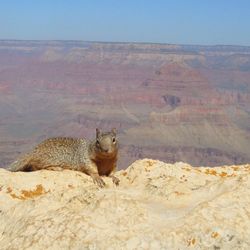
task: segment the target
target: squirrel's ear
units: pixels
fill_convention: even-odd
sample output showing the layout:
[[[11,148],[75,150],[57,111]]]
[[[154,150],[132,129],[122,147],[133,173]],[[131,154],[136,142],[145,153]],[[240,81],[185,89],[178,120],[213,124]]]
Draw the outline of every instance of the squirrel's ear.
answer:
[[[98,138],[101,132],[97,127],[96,130],[96,137]]]
[[[112,128],[111,132],[115,135],[116,135],[116,128]]]

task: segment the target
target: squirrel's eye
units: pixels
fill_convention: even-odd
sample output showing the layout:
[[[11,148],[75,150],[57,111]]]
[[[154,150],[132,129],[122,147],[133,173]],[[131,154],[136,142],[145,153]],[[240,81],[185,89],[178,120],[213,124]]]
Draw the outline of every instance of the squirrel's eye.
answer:
[[[116,138],[114,137],[113,136],[112,142],[115,143],[116,142]]]

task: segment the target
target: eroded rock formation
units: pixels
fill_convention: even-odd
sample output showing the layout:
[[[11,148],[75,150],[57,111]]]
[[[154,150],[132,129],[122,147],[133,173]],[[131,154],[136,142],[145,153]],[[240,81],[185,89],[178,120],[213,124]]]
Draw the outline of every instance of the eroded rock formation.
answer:
[[[219,167],[214,168],[202,167],[195,168],[185,163],[168,164],[154,160],[145,159],[136,161],[128,169],[116,172],[121,181],[119,187],[115,187],[109,178],[104,178],[107,185],[104,189],[100,189],[92,182],[91,178],[82,173],[67,170],[59,172],[47,171],[41,171],[26,173],[20,172],[12,173],[0,168],[0,245],[2,250],[7,249],[250,249],[250,225],[249,221],[250,209],[250,165]]]

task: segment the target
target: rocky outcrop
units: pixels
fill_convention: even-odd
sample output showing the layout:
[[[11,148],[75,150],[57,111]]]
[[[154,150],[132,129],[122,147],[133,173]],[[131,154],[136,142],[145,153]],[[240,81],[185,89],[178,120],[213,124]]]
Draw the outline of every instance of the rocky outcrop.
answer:
[[[27,173],[18,172],[14,174],[0,168],[0,241],[1,249],[164,249],[250,249],[250,226],[249,222],[250,206],[250,165],[219,167],[214,168],[202,167],[195,168],[185,163],[168,164],[154,160],[145,159],[136,161],[128,169],[119,171],[116,175],[121,179],[119,187],[115,187],[109,178],[104,178],[106,185],[105,189],[100,189],[92,183],[92,179],[83,173],[66,170],[60,172],[46,171],[46,170]]]

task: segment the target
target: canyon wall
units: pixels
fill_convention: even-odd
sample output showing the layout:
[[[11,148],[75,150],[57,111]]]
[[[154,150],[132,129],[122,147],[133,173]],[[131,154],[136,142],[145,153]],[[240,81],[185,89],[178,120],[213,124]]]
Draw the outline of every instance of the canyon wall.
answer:
[[[118,130],[120,146],[119,168],[123,168],[138,158],[145,156],[170,162],[184,161],[194,165],[206,165],[237,164],[249,162],[250,158],[250,47],[236,46],[202,46],[158,44],[104,43],[68,41],[0,41],[0,162],[6,165],[44,139],[53,136],[77,136],[94,138],[96,126],[107,130],[115,126]]]

